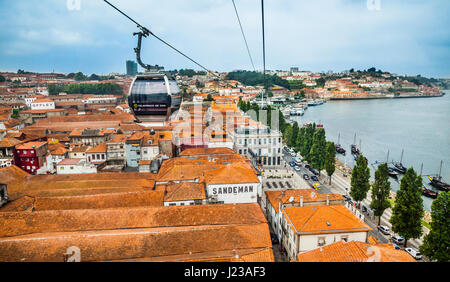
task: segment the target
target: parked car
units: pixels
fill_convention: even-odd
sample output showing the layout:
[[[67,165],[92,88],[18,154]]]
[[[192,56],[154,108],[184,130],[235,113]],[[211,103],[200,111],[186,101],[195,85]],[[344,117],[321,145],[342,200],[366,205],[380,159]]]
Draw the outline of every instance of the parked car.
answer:
[[[422,258],[422,254],[418,251],[412,248],[405,248],[406,253],[407,252],[413,257],[417,260],[423,259]]]
[[[303,174],[303,179],[305,180],[309,180],[310,178],[308,174]]]
[[[393,247],[398,250],[402,249],[397,245],[398,244],[393,243]]]
[[[309,170],[311,168],[309,164],[305,164],[305,166],[304,167]]]
[[[291,152],[290,154],[293,158],[294,156],[295,158],[296,154],[295,152]]]
[[[368,210],[366,206],[363,205],[362,207],[362,211],[363,213],[367,213]]]
[[[312,177],[311,175],[311,180],[318,182],[319,182],[319,180],[317,176],[313,175]]]
[[[296,166],[295,165],[295,161],[294,163],[293,161],[288,164],[292,167]]]
[[[400,245],[404,244],[404,239],[403,237],[399,235],[394,235],[396,236],[392,236],[391,238],[394,243],[398,245]]]
[[[386,235],[389,235],[390,231],[390,230],[387,226],[381,225],[379,225],[378,228],[378,230],[382,233]]]
[[[316,175],[319,175],[319,172],[313,168],[311,166],[309,169],[310,173],[311,171],[314,175],[318,176]]]
[[[300,167],[296,165],[294,167],[295,172],[296,171],[300,171]]]
[[[276,236],[277,235],[272,234],[270,235],[271,237],[272,244],[278,244],[279,242]]]
[[[315,190],[319,190],[321,188],[320,183],[315,183],[314,182],[313,187]]]

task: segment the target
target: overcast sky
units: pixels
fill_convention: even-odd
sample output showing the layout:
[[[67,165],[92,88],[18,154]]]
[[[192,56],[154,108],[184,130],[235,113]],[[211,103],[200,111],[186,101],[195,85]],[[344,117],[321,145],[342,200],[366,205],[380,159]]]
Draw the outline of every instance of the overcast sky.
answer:
[[[317,72],[331,70],[337,72],[353,68],[362,70],[372,67],[399,74],[419,74],[430,77],[450,77],[450,0],[369,0],[375,4],[368,5],[367,0],[265,0],[266,42],[266,64],[268,69],[288,69],[293,66]],[[125,60],[135,59],[134,49],[137,38],[131,34],[138,31],[135,25],[101,0],[80,0],[80,9],[75,5],[78,0],[0,0],[0,70],[15,71],[20,68],[30,71],[67,73],[81,71],[87,74],[96,73],[125,72]],[[230,71],[236,69],[252,69],[231,0],[109,0],[150,30],[210,69],[221,71]],[[261,0],[235,0],[247,38],[256,68],[262,70]],[[152,37],[144,41],[142,57],[145,63],[163,65],[166,69],[199,68]]]

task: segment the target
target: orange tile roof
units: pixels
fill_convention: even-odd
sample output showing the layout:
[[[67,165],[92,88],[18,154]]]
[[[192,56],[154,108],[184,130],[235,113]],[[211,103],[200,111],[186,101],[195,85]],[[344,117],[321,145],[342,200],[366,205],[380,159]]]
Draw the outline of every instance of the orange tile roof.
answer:
[[[67,149],[63,147],[57,147],[57,148],[51,151],[50,154],[53,155],[62,155],[66,154],[67,151],[68,153],[68,149]]]
[[[2,181],[8,183],[8,192],[10,200],[15,200],[25,195],[46,197],[55,196],[70,196],[99,194],[115,192],[140,191],[153,188],[155,183],[155,175],[151,173],[140,173],[136,172],[118,173],[74,174],[76,175],[36,175],[32,176],[26,173],[18,167],[11,167],[0,169],[0,174]]]
[[[36,149],[41,147],[47,144],[47,142],[28,142],[16,146],[16,149],[22,150],[25,149]]]
[[[3,148],[10,148],[15,146],[23,142],[14,138],[10,138],[4,137],[0,142],[0,147]]]
[[[250,167],[249,163],[244,165],[234,167],[232,166],[227,166],[213,170],[205,172],[205,180],[206,184],[215,184],[238,183],[259,183],[259,180],[254,170]]]
[[[206,199],[205,187],[203,183],[185,182],[175,183],[166,185],[166,194],[164,197],[164,202],[175,201],[199,200]]]
[[[113,138],[108,141],[107,140],[107,144],[114,143],[125,143],[128,137],[128,135],[122,134],[118,134],[113,137]]]
[[[49,103],[54,102],[54,101],[48,98],[39,98],[41,99],[37,99],[31,103]]]
[[[265,191],[267,199],[276,212],[277,214],[279,211],[279,201],[281,200],[282,203],[287,205],[293,203],[300,203],[300,197],[303,197],[303,205],[309,205],[309,203],[320,202],[326,202],[327,196],[331,204],[335,201],[343,201],[344,199],[342,195],[336,194],[319,194],[316,190],[312,189],[288,189],[281,191]]]
[[[343,205],[324,205],[320,206],[289,207],[282,210],[283,213],[292,229],[295,233],[304,235],[311,234],[324,234],[331,233],[354,232],[363,232],[372,230],[369,226],[357,218]]]
[[[339,241],[332,244],[300,254],[299,254],[297,258],[299,262],[378,262],[417,262],[408,253],[402,250],[396,250],[393,246],[380,244],[373,245],[357,241],[343,242],[345,241]]]
[[[158,173],[157,179],[159,182],[170,181],[174,181],[178,180],[182,181],[198,179],[206,179],[208,180],[207,184],[218,183],[253,183],[258,182],[256,175],[251,166],[249,160],[238,154],[231,154],[227,155],[182,156],[176,158],[172,158],[163,162]]]
[[[70,152],[81,153],[83,153],[87,151],[87,149],[88,151],[90,147],[88,146],[76,146],[78,147],[73,147]]]
[[[90,149],[85,152],[87,153],[106,153],[107,151],[107,149],[106,142],[103,142],[101,143],[95,147],[91,148]]]
[[[16,212],[28,210],[32,208],[33,211],[64,210],[102,209],[129,207],[152,207],[163,206],[163,201],[164,193],[161,191],[156,191],[151,190],[147,191],[125,192],[98,194],[91,195],[69,196],[45,197],[33,197],[25,196],[9,203],[2,208],[0,212]]]
[[[67,245],[80,247],[82,261],[110,261],[114,260],[159,261],[188,260],[194,258],[218,260],[227,259],[233,256],[244,261],[273,261],[273,256],[268,252],[272,246],[267,222],[258,204],[241,204],[239,205],[209,205],[166,207],[148,207],[78,210],[59,210],[24,212],[0,212],[0,261],[63,261],[61,253],[67,250]]]

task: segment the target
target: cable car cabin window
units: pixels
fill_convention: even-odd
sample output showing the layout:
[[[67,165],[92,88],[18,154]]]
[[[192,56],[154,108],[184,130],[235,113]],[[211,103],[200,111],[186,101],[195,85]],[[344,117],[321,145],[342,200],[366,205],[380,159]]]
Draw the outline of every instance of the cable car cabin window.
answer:
[[[169,86],[171,93],[172,94],[176,94],[180,93],[180,90],[176,81],[172,80],[169,80]]]
[[[133,86],[131,91],[131,95],[152,94],[162,94],[167,93],[167,88],[164,80],[136,80]]]

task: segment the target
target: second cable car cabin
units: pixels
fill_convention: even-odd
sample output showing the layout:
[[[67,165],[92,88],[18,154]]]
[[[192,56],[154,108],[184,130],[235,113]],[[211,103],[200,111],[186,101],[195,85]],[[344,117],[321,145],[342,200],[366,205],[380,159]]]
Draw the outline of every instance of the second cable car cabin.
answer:
[[[172,78],[163,73],[157,72],[136,76],[131,85],[128,98],[128,103],[134,114],[139,119],[144,119],[149,116],[164,116],[169,115],[180,107],[181,101],[181,97],[180,90],[175,79]]]

